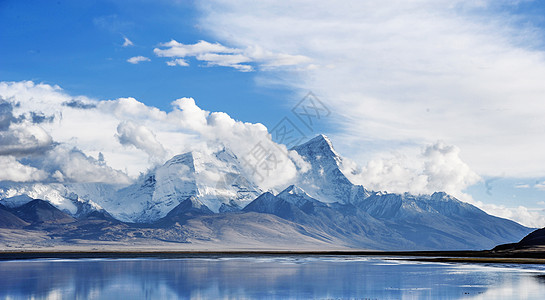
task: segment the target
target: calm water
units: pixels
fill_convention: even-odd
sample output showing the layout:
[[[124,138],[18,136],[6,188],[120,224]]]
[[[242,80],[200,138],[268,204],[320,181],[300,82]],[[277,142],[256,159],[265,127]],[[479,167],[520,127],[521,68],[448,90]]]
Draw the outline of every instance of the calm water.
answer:
[[[317,257],[251,257],[247,258],[199,258],[164,260],[159,259],[79,260],[33,260],[0,262],[0,299],[27,299],[32,297],[40,299],[177,299],[278,298],[323,299],[411,299],[415,298],[490,299],[543,299],[545,295],[545,267],[532,265],[491,266],[455,264],[422,263],[384,260],[375,258]]]

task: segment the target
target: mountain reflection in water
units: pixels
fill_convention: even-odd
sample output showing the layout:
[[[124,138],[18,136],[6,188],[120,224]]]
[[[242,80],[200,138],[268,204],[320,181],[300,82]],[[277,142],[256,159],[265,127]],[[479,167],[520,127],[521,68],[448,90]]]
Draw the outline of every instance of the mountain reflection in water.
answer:
[[[419,263],[415,262],[383,260],[374,258],[334,257],[257,257],[224,258],[210,257],[179,259],[129,259],[41,260],[8,261],[0,262],[0,298],[88,298],[99,299],[140,298],[149,299],[166,298],[170,299],[229,298],[255,298],[348,299],[361,298],[396,299],[404,297],[490,299],[501,297],[512,299],[540,299],[545,292],[545,266],[483,266],[460,264]]]

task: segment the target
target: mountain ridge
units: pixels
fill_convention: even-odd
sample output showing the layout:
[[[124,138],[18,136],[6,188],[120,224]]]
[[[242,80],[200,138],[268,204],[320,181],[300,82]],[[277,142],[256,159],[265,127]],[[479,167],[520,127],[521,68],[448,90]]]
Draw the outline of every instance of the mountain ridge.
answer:
[[[255,230],[265,230],[259,218],[267,218],[280,231],[283,224],[303,240],[319,244],[333,243],[337,246],[365,249],[398,250],[487,249],[499,244],[518,240],[532,230],[514,222],[489,215],[483,211],[443,192],[424,195],[399,194],[369,191],[362,186],[353,184],[342,171],[343,158],[336,152],[330,140],[324,135],[319,135],[307,142],[292,148],[308,165],[297,174],[290,184],[279,192],[259,189],[258,182],[244,174],[242,160],[225,148],[213,153],[188,152],[177,155],[145,174],[134,184],[119,189],[114,186],[86,184],[39,186],[41,194],[33,190],[31,184],[18,186],[12,183],[7,185],[11,190],[0,189],[0,195],[12,194],[0,201],[12,209],[33,198],[27,195],[43,195],[52,197],[48,201],[71,217],[69,236],[77,236],[77,231],[85,226],[89,236],[102,239],[124,238],[130,236],[186,242],[194,235],[199,237],[199,241],[213,241],[212,236],[222,231],[218,224],[231,224],[245,220],[252,223],[247,225]],[[264,233],[248,231],[237,225],[250,239]],[[53,229],[60,236],[69,233],[60,225]],[[26,192],[14,197],[12,192],[17,189]],[[92,233],[93,228],[103,233]],[[200,229],[190,228],[191,223]]]

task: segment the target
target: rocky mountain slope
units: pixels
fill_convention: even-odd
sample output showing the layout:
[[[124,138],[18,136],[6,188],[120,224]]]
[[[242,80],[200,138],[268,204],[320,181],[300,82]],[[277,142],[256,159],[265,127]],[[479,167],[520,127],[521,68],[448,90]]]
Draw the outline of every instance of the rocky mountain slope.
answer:
[[[499,251],[530,252],[540,252],[542,257],[545,255],[545,228],[540,228],[542,229],[537,229],[526,236],[519,241],[515,243],[510,243],[499,245],[494,248],[495,251]]]

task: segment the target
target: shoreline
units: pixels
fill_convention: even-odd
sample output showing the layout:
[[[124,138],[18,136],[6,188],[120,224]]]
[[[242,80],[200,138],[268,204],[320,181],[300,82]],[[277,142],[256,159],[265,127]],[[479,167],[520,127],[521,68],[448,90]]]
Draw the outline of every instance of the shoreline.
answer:
[[[385,257],[389,259],[427,262],[456,263],[483,263],[487,264],[500,263],[529,264],[545,264],[545,252],[541,251],[497,252],[488,250],[480,251],[378,251],[356,250],[307,251],[289,250],[229,250],[221,251],[185,250],[181,251],[151,250],[140,251],[136,250],[104,251],[105,250],[95,251],[69,250],[58,251],[36,250],[24,250],[20,251],[0,250],[0,261],[15,260],[46,259],[94,259],[98,258],[115,259],[151,258],[162,259],[207,258],[214,257],[218,258],[225,257],[245,257],[268,256],[312,256]]]

